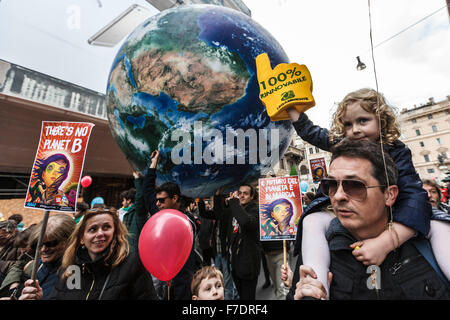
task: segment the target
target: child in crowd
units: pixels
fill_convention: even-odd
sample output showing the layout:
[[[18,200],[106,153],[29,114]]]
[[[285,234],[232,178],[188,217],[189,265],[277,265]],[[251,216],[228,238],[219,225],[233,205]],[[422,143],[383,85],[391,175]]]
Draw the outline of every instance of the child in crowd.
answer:
[[[205,266],[197,271],[194,275],[192,280],[191,285],[192,300],[224,300],[224,282],[222,272],[213,266]]]
[[[447,223],[442,221],[433,221],[430,226],[431,209],[427,195],[412,162],[411,152],[404,143],[399,140],[400,130],[392,107],[388,105],[383,95],[372,89],[365,88],[347,94],[338,106],[333,118],[333,122],[329,131],[313,124],[304,113],[300,113],[294,107],[287,110],[298,135],[307,142],[324,150],[329,151],[332,145],[345,138],[356,140],[368,140],[382,143],[385,152],[389,153],[398,167],[398,179],[399,195],[394,206],[393,214],[390,218],[392,224],[388,225],[386,231],[376,238],[363,240],[352,244],[353,254],[356,259],[367,265],[380,265],[390,251],[394,250],[415,235],[421,234],[429,238],[438,263],[445,275],[450,278],[450,261],[441,261],[445,254],[440,254],[441,250],[445,250],[445,244],[434,241],[433,233],[439,229],[434,227],[435,223]],[[324,285],[329,296],[328,272],[330,261],[330,255],[325,233],[334,216],[327,210],[322,210],[305,216],[303,220],[301,250],[303,264],[311,266],[316,272],[318,278]]]

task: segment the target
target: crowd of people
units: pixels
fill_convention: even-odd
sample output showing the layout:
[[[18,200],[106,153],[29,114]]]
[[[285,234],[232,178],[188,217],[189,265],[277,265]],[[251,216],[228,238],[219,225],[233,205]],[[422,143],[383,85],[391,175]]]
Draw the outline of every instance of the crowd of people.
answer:
[[[73,217],[66,214],[54,214],[49,217],[39,250],[39,261],[34,261],[42,223],[25,227],[19,214],[0,222],[0,296],[4,299],[35,300],[46,299],[95,300],[134,299],[167,300],[255,300],[259,274],[264,271],[265,282],[263,288],[273,287],[275,299],[450,299],[450,251],[445,247],[450,240],[450,210],[446,202],[448,196],[434,180],[421,180],[412,163],[410,150],[399,140],[400,132],[392,109],[381,94],[371,89],[363,89],[348,94],[339,105],[330,130],[316,126],[302,113],[293,108],[288,110],[294,128],[302,139],[333,154],[327,176],[322,179],[316,192],[302,193],[304,211],[299,221],[295,242],[287,244],[287,251],[292,247],[296,261],[294,270],[284,260],[283,241],[260,241],[260,211],[256,185],[243,183],[234,192],[226,193],[220,187],[211,198],[190,199],[182,195],[179,186],[172,181],[156,186],[157,168],[161,153],[157,150],[152,152],[149,166],[143,175],[134,171],[134,187],[120,193],[121,207],[118,211],[97,197],[90,204],[79,202]],[[146,222],[155,214],[164,209],[174,209],[184,213],[192,227],[194,237],[191,251],[184,265],[169,285],[150,274],[139,259],[139,237]],[[32,270],[37,268],[36,276],[32,280]],[[373,274],[366,273],[370,266]]]

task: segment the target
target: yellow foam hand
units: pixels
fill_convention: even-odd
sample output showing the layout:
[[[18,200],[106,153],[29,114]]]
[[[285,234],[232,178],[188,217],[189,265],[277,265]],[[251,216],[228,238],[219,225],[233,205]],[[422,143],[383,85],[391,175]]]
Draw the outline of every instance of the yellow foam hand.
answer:
[[[272,70],[269,58],[266,52],[256,56],[257,75],[260,88],[259,98],[265,106],[268,114],[272,121],[288,120],[290,118],[287,112],[287,108],[294,107],[300,112],[303,112],[315,105],[314,98],[312,94],[313,85],[311,76],[308,69],[305,65],[300,65],[296,63],[289,63],[291,64],[282,63],[278,65]]]

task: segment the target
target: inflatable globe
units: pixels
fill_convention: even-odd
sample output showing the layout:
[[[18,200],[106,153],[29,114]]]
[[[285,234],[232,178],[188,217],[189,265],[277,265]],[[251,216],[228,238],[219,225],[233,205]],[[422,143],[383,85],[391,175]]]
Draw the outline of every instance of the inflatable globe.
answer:
[[[149,167],[152,150],[159,150],[161,154],[158,166],[157,185],[170,181],[179,184],[182,194],[191,197],[203,197],[212,195],[220,186],[229,191],[244,182],[249,183],[254,182],[269,171],[283,155],[291,140],[293,130],[290,121],[271,122],[258,96],[259,92],[255,61],[256,56],[264,52],[268,53],[273,68],[280,63],[289,63],[288,58],[279,44],[267,31],[249,17],[235,10],[213,5],[183,5],[163,12],[148,19],[129,35],[114,59],[108,79],[106,104],[109,123],[113,135],[119,146],[134,167],[143,173]]]

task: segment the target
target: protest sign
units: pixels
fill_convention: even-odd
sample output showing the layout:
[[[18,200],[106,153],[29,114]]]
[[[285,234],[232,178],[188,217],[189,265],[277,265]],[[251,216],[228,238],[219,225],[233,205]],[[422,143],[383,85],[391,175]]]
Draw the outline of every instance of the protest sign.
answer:
[[[259,201],[260,235],[260,240],[295,240],[298,222],[302,213],[302,209],[300,185],[298,176],[291,176],[287,177],[267,178],[259,179]]]
[[[327,172],[325,159],[322,157],[323,158],[310,159],[310,165],[313,181],[315,183],[319,182],[321,179],[327,176]]]
[[[29,208],[70,212],[75,211],[80,177],[83,169],[85,154],[91,131],[94,125],[93,123],[69,122],[43,121],[39,143],[34,162],[31,174],[24,206]]]

